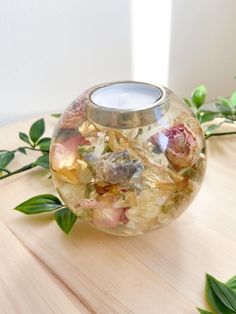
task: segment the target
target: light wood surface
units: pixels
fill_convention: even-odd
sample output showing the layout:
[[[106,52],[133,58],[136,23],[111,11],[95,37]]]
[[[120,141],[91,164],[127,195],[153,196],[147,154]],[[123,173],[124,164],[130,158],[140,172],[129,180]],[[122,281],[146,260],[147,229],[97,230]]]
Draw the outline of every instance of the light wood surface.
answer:
[[[202,189],[189,209],[177,220],[165,228],[137,237],[124,238],[107,235],[97,231],[81,223],[77,223],[69,236],[63,234],[52,219],[50,214],[30,217],[13,210],[16,205],[32,196],[44,193],[56,193],[46,170],[37,169],[0,181],[0,236],[0,313],[14,314],[81,313],[91,313],[108,314],[113,313],[178,314],[197,313],[195,306],[206,307],[204,297],[205,272],[208,272],[224,281],[236,274],[236,137],[231,136],[223,138],[216,138],[208,141],[208,167]],[[17,138],[18,131],[27,132],[34,119],[0,128],[0,149],[13,149],[23,144]],[[29,162],[29,158],[19,154],[11,167],[13,169]],[[51,117],[47,119],[47,135],[50,135],[57,119]]]

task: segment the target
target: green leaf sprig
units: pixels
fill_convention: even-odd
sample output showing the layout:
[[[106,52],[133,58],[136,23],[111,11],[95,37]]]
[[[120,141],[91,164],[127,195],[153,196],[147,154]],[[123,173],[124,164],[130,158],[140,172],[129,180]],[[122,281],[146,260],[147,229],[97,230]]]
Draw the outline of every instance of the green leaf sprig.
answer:
[[[236,131],[230,132],[223,132],[225,133],[214,132],[224,123],[234,123],[236,120],[236,91],[232,93],[231,97],[229,99],[222,97],[218,97],[218,98],[215,104],[217,111],[211,111],[204,109],[204,105],[206,101],[207,95],[207,88],[203,85],[199,85],[192,91],[191,99],[183,98],[186,103],[193,111],[196,117],[202,125],[205,134],[205,138],[207,139],[213,136],[220,136],[232,134],[236,134]],[[212,121],[216,118],[223,118],[222,122],[209,124]],[[205,123],[209,123],[206,127]]]
[[[15,208],[15,210],[19,211],[27,215],[31,215],[51,212],[54,211],[54,218],[58,225],[64,233],[68,234],[76,221],[77,216],[71,212],[69,208],[60,201],[60,199],[53,195],[49,194],[45,194],[41,195],[35,196],[22,203]]]
[[[213,312],[209,312],[205,310],[198,308],[196,309],[202,314],[232,314],[236,313],[236,276],[232,277],[228,282],[224,283],[221,282],[212,276],[208,274],[206,274],[206,297],[207,301]]]
[[[7,150],[0,150],[0,180],[4,179],[8,177],[16,174],[33,168],[37,166],[40,166],[47,169],[49,168],[49,153],[51,141],[51,138],[47,137],[43,137],[45,130],[45,124],[44,119],[39,119],[33,123],[29,130],[29,134],[24,133],[19,131],[19,137],[23,142],[27,144],[26,146],[22,146],[15,149],[11,151]],[[16,153],[19,152],[26,155],[28,150],[37,151],[41,153],[41,156],[37,160],[18,169],[11,171],[8,169],[8,165],[12,162],[15,157]]]

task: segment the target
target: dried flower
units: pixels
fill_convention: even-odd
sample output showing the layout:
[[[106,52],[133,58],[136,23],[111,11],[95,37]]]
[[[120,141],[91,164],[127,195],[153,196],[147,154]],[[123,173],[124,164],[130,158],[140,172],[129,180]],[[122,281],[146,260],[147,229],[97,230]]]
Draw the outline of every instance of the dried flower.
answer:
[[[115,208],[113,205],[117,198],[112,194],[107,193],[102,195],[97,202],[95,207],[93,210],[93,222],[96,226],[100,227],[111,228],[115,228],[120,223],[126,224],[129,220],[127,216],[126,217],[126,212],[128,208],[124,207],[125,208]]]
[[[127,223],[128,221],[128,217],[125,215],[124,210],[123,208],[118,208],[107,207],[103,208],[98,208],[94,209],[93,214],[93,222],[96,226],[100,227],[111,228],[116,228],[119,223],[120,222]]]
[[[142,164],[139,160],[135,159],[131,159],[130,155],[126,150],[121,152],[113,153],[107,153],[103,155],[98,162],[97,167],[97,176],[101,181],[103,180],[112,184],[123,184],[128,183],[128,181],[137,173],[139,177],[144,169]]]
[[[55,143],[51,146],[50,155],[52,169],[57,172],[60,172],[61,177],[66,181],[74,184],[78,183],[77,170],[78,166],[76,162],[77,158],[77,149],[78,145],[82,145],[87,144],[88,141],[82,136],[79,133],[70,137],[59,143]]]
[[[182,168],[194,165],[195,164],[198,150],[198,146],[197,144],[196,137],[187,125],[183,124],[177,124],[170,128],[165,131],[164,134],[168,139],[168,141],[166,149],[165,154],[170,163],[178,168]]]
[[[55,143],[52,145],[50,153],[51,155],[52,166],[53,170],[57,171],[60,169],[66,168],[70,168],[75,162],[77,157],[77,146],[79,145],[83,145],[85,144],[87,140],[82,136],[78,134],[71,137],[70,137],[59,143]]]
[[[84,111],[83,108],[83,99],[81,99],[79,98],[72,103],[62,117],[61,122],[61,127],[64,128],[75,128],[84,121],[85,117]]]

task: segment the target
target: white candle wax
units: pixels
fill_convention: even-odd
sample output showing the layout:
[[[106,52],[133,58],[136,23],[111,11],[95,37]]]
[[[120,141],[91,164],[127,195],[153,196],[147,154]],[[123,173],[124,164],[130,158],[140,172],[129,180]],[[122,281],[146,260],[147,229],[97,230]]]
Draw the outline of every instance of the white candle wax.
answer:
[[[161,98],[162,94],[162,90],[154,86],[148,84],[136,82],[124,82],[122,83],[117,83],[104,87],[100,88],[93,92],[91,96],[91,100],[96,104],[106,108],[123,109],[145,109],[153,106],[154,103]]]

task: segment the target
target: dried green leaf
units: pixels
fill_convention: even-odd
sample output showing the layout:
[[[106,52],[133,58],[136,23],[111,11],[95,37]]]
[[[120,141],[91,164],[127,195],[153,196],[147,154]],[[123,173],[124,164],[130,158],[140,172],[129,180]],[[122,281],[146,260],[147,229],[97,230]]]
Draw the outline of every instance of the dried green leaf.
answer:
[[[207,91],[205,86],[204,85],[200,85],[198,86],[193,90],[191,98],[193,103],[196,107],[196,108],[200,108],[204,103],[206,99],[207,95]]]
[[[77,218],[77,216],[71,212],[69,208],[65,207],[55,212],[54,217],[57,223],[64,233],[68,234],[72,228]]]
[[[10,151],[3,151],[1,152],[0,153],[0,168],[5,168],[14,158],[14,153]]]
[[[49,194],[43,194],[45,195],[40,195],[33,197],[17,206],[15,209],[25,214],[29,215],[33,214],[37,214],[45,212],[53,211],[63,206],[61,202],[58,198],[53,195]]]
[[[29,134],[30,134],[30,137],[33,143],[36,144],[40,138],[43,134],[45,130],[45,124],[44,119],[40,119],[38,120],[31,125],[33,126],[31,126]]]
[[[216,311],[217,311],[221,314],[221,313],[225,314],[229,312],[230,313],[235,313],[236,311],[236,295],[231,288],[230,288],[225,284],[219,281],[207,273],[206,278],[209,301]]]
[[[31,147],[31,143],[28,135],[22,132],[19,132],[19,138],[23,141],[28,144],[30,144]]]
[[[40,139],[37,144],[38,147],[39,145],[40,149],[41,149],[45,151],[48,151],[49,153],[51,142],[51,138],[47,137]]]
[[[40,166],[44,168],[49,169],[49,155],[50,154],[46,153],[44,154],[37,159],[34,164]]]

